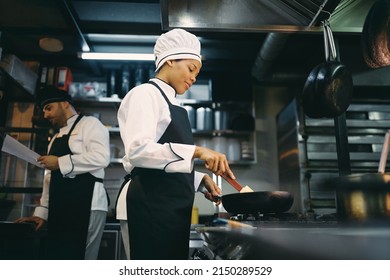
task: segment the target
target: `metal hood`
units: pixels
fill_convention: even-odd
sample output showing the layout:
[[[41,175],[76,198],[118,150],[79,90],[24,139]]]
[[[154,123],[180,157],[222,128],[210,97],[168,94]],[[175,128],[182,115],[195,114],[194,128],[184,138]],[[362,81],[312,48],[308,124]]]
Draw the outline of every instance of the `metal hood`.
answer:
[[[330,22],[334,32],[354,33],[361,32],[365,17],[375,0],[247,0],[243,1],[229,0],[161,0],[162,21],[163,29],[179,28],[183,28],[201,31],[229,31],[252,32],[285,32],[308,31],[320,31],[320,22],[331,15]]]
[[[211,30],[216,31],[220,30],[243,31],[261,31],[270,32],[279,31],[290,32],[294,31],[305,30],[310,27],[314,26],[322,20],[329,17],[341,0],[257,0],[238,1],[234,0],[162,0],[161,4],[163,28],[168,29],[177,27],[198,30]]]

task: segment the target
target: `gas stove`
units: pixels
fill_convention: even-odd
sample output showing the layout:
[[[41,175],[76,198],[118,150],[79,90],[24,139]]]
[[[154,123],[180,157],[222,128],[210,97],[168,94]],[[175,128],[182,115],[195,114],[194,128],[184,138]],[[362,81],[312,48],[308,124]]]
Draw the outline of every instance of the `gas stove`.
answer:
[[[331,224],[337,224],[338,220],[336,214],[330,214],[322,215],[311,213],[304,214],[294,213],[271,213],[265,214],[257,213],[255,214],[236,214],[229,217],[230,221],[231,220],[242,222],[254,225],[269,224]]]
[[[195,228],[203,240],[203,246],[193,252],[192,259],[272,259],[292,260],[315,259],[390,259],[390,251],[386,248],[390,248],[390,223],[360,224],[354,223],[348,224],[338,221],[335,214],[325,215],[285,213],[277,214],[233,215],[228,219],[250,226],[238,227],[231,227],[228,222],[224,225],[215,222],[205,226],[200,226]]]

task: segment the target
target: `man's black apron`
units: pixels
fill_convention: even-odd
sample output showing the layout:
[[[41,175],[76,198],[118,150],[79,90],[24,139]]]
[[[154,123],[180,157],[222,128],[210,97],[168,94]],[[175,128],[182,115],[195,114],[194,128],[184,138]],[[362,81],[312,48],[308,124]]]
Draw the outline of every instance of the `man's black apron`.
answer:
[[[189,242],[191,215],[194,198],[194,172],[188,174],[182,173],[167,173],[163,170],[140,168],[135,167],[131,173],[131,181],[127,195],[127,213],[129,229],[130,245],[130,253],[131,259],[188,259],[189,255]],[[174,143],[193,144],[193,138],[191,128],[186,110],[178,106],[172,105],[160,87],[153,82],[148,82],[157,87],[168,104],[172,120],[164,133],[158,141],[160,144],[172,142]]]
[[[94,187],[96,181],[103,182],[103,180],[88,173],[78,175],[74,178],[64,178],[59,169],[51,172],[49,196],[48,236],[49,240],[48,247],[48,259],[84,259],[85,253],[92,199]],[[49,155],[54,155],[58,157],[72,153],[68,144],[71,134],[76,125],[82,117],[81,114],[75,121],[68,134],[54,140],[50,149]]]

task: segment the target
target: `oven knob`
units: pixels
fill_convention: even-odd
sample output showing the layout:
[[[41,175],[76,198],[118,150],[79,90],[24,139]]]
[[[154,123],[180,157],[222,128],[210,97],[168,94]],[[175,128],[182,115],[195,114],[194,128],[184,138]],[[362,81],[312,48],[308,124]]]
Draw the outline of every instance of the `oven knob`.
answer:
[[[210,259],[204,251],[205,250],[199,249],[195,249],[191,257],[192,260],[210,260]]]

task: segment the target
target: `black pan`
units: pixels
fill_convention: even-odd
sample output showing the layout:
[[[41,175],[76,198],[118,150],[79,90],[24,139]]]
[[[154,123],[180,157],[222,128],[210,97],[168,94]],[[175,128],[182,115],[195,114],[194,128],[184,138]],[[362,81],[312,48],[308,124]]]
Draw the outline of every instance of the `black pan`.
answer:
[[[245,188],[236,180],[232,179],[225,174],[222,174],[221,176],[240,193],[234,194],[222,195],[222,204],[227,211],[231,213],[238,214],[272,213],[279,213],[284,212],[290,209],[293,203],[293,196],[289,192],[281,191],[268,191],[254,192],[248,187],[251,192],[242,192]]]
[[[389,20],[390,14],[390,0],[378,0],[371,7],[365,19],[362,31],[362,41],[361,39],[364,60],[369,67],[376,68],[384,67],[390,65],[390,52],[389,48],[390,36],[390,24]]]
[[[238,214],[273,213],[280,213],[288,211],[291,207],[294,200],[292,194],[288,192],[284,191],[262,191],[258,192],[237,193],[224,195],[222,197],[222,204],[226,211],[230,213]]]
[[[328,22],[324,20],[324,38],[326,62],[317,65],[310,73],[305,83],[301,96],[303,109],[306,115],[313,118],[320,118],[324,117],[329,118],[333,118],[339,116],[346,111],[350,104],[352,97],[353,86],[352,75],[346,67],[337,60],[335,47],[332,32]]]

